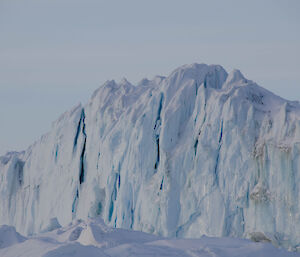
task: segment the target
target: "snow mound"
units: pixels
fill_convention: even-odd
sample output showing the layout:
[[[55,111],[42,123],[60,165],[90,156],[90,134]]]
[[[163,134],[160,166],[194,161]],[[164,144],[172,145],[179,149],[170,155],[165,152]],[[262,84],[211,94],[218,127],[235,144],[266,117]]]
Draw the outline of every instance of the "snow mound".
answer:
[[[14,227],[5,225],[1,225],[3,226],[0,226],[0,248],[3,248],[8,247],[17,243],[18,243],[22,242],[26,240],[26,238],[22,236],[17,232],[16,231]]]
[[[156,236],[136,231],[130,231],[122,229],[118,229],[110,228],[104,225],[103,221],[99,224],[99,219],[96,221],[88,221],[85,226],[80,236],[77,241],[84,245],[92,245],[100,247],[110,248],[116,246],[120,244],[143,243],[155,240],[157,238]]]
[[[81,257],[89,256],[90,257],[112,257],[125,256],[130,257],[159,256],[172,257],[176,256],[185,257],[206,257],[210,256],[219,257],[238,257],[242,256],[249,257],[293,257],[300,256],[299,253],[288,252],[285,250],[276,248],[269,243],[257,243],[243,239],[202,237],[198,239],[186,239],[164,238],[136,231],[112,228],[107,227],[101,219],[97,218],[86,221],[75,221],[67,227],[60,228],[53,231],[30,237],[25,241],[0,249],[0,256],[7,257]]]
[[[77,243],[73,244],[70,244],[62,246],[50,251],[42,256],[45,257],[82,257],[86,256],[91,257],[108,257],[108,255],[106,254],[100,249],[93,246],[84,246]]]
[[[56,217],[54,218],[49,219],[45,224],[44,223],[41,229],[41,232],[45,232],[54,230],[61,227],[61,226],[58,221]]]
[[[96,247],[105,248],[109,248],[114,247],[120,244],[137,243],[144,243],[159,239],[159,237],[141,232],[137,231],[130,231],[123,229],[109,228],[111,227],[106,226],[101,218],[96,218],[92,219],[88,219],[87,221],[78,220],[74,220],[69,226],[41,234],[43,238],[51,238],[58,241],[62,243],[69,242],[69,243],[76,242],[80,243],[82,245],[92,245]]]

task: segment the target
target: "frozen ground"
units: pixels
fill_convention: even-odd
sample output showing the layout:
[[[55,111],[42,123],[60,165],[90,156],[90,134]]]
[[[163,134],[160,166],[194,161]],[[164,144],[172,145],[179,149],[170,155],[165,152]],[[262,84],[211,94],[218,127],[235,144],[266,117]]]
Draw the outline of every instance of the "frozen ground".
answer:
[[[253,257],[285,257],[300,256],[300,253],[296,253],[288,252],[283,249],[278,249],[269,243],[255,243],[245,239],[221,238],[212,238],[204,236],[198,239],[176,239],[164,238],[140,232],[122,229],[108,228],[101,219],[94,219],[86,222],[80,221],[76,221],[64,228],[59,228],[49,232],[26,238],[21,236],[11,227],[4,226],[0,227],[0,257],[100,257],[104,256],[109,257],[117,256],[128,257],[148,256],[183,257]]]

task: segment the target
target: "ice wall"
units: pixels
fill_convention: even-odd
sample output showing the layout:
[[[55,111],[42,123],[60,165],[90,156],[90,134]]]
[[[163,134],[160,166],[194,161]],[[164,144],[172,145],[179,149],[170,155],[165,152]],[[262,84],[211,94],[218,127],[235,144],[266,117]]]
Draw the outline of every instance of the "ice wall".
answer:
[[[53,124],[52,130],[22,153],[10,153],[0,158],[0,224],[14,225],[20,233],[30,234],[68,224],[74,219],[101,216],[107,224],[118,227],[136,229],[161,235],[182,237],[219,236],[248,237],[257,240],[270,240],[276,244],[295,249],[300,246],[300,104],[282,99],[247,79],[237,70],[228,74],[221,66],[200,64],[181,66],[166,77],[156,77],[152,80],[143,79],[136,87],[124,79],[119,83],[108,81],[95,92],[86,106],[80,105],[65,113]]]

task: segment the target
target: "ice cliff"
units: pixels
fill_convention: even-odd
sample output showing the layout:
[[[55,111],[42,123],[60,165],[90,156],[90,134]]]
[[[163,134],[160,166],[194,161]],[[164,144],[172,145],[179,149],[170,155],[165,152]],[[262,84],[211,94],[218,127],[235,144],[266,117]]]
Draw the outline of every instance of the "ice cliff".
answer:
[[[108,81],[96,91],[85,106],[79,105],[63,114],[53,125],[51,131],[21,153],[12,152],[0,158],[0,224],[14,225],[19,232],[28,235],[68,225],[74,219],[84,219],[101,216],[108,225],[121,228],[130,228],[165,236],[178,237],[223,236],[251,238],[258,241],[268,241],[292,249],[300,249],[300,104],[282,99],[247,79],[237,69],[229,74],[219,65],[191,64],[178,68],[167,77],[156,77],[152,80],[143,79],[138,85],[134,86],[124,79],[119,83]]]

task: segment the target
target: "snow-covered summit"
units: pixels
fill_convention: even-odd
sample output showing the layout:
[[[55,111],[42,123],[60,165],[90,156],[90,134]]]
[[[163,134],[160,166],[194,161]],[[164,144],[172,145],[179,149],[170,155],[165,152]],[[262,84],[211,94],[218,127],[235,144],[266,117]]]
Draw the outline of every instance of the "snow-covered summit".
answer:
[[[121,228],[129,228],[171,237],[229,236],[268,240],[291,249],[299,249],[300,241],[300,104],[282,99],[247,79],[237,69],[229,74],[219,65],[193,64],[180,67],[166,77],[156,77],[151,80],[144,79],[136,86],[125,80],[119,82],[109,81],[95,91],[87,105],[79,105],[64,114],[54,123],[51,130],[23,153],[12,153],[0,159],[0,224],[14,225],[18,231],[28,235],[56,226],[65,226],[73,220],[101,216],[108,225]]]

